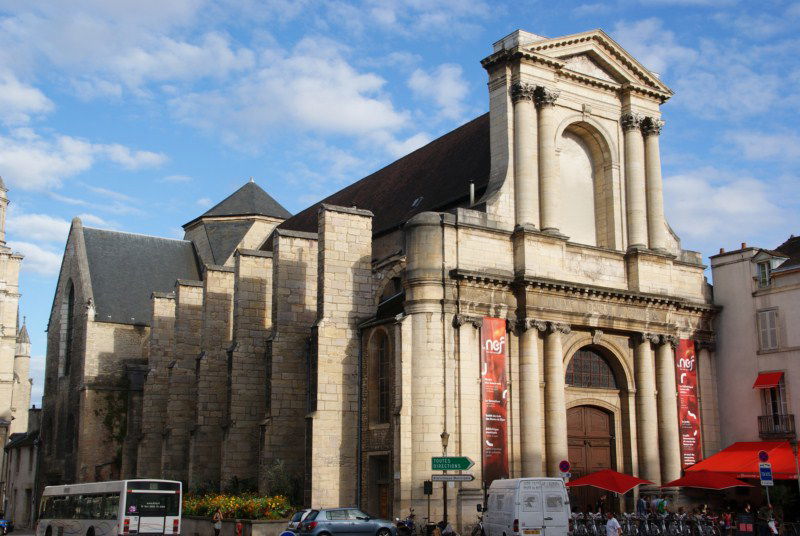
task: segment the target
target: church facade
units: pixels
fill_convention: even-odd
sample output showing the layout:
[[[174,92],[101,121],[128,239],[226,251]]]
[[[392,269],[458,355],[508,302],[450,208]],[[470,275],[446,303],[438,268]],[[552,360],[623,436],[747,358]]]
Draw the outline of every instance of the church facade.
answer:
[[[471,523],[485,483],[493,477],[559,475],[561,461],[569,460],[573,477],[607,467],[662,483],[678,477],[689,456],[702,457],[719,449],[712,302],[700,254],[684,250],[664,218],[659,141],[662,125],[660,107],[672,94],[668,87],[600,30],[554,39],[518,31],[497,42],[482,63],[489,76],[489,112],[293,216],[252,182],[186,226],[183,242],[92,230],[73,223],[50,323],[43,427],[67,432],[68,443],[45,442],[45,474],[51,480],[91,480],[114,475],[175,478],[198,490],[247,483],[267,491],[277,463],[298,483],[302,503],[316,507],[358,504],[375,515],[396,515],[428,507],[423,483],[432,478],[431,458],[445,454],[472,458],[474,481],[433,488],[433,517],[447,513],[461,524]],[[64,375],[65,348],[74,363]],[[697,379],[690,393],[682,384],[690,376]],[[675,383],[678,362],[688,369]]]

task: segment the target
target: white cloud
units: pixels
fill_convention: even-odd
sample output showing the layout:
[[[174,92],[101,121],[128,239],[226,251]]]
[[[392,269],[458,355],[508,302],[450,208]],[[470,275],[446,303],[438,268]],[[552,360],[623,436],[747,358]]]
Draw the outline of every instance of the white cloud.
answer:
[[[49,112],[54,108],[54,104],[39,89],[22,83],[11,73],[6,71],[0,71],[0,121],[10,125],[25,124],[29,122],[32,115],[41,115]]]
[[[292,128],[296,130],[361,136],[382,130],[393,131],[407,125],[409,117],[406,112],[396,110],[389,98],[383,91],[386,81],[376,74],[359,72],[344,59],[341,46],[331,40],[305,38],[290,52],[269,49],[262,54],[263,65],[247,76],[242,77],[230,86],[215,91],[191,93],[169,101],[176,115],[181,121],[212,131],[222,130],[222,136],[235,145],[254,140],[259,145],[265,143],[265,136],[275,127]]]
[[[793,132],[772,133],[744,130],[728,132],[726,136],[736,147],[737,154],[744,156],[744,158],[752,160],[791,161],[800,159],[800,136]]]
[[[657,18],[649,18],[633,22],[621,21],[616,24],[612,33],[613,37],[641,63],[647,68],[662,75],[668,72],[675,64],[685,62],[693,62],[697,56],[697,51],[679,44],[678,45],[674,32],[665,29],[662,21]]]
[[[79,217],[84,224],[101,228],[110,229],[114,229],[118,227],[117,223],[111,222],[93,214],[87,213],[82,213],[77,216]]]
[[[28,240],[40,242],[50,242],[61,243],[65,242],[71,223],[63,219],[43,214],[19,214],[15,211],[11,211],[8,216],[7,228],[10,235],[23,236]]]
[[[711,167],[707,167],[664,178],[665,203],[669,221],[679,236],[706,245],[709,251],[721,244],[751,239],[763,230],[764,222],[778,221],[781,216],[781,209],[772,197],[769,185],[762,181],[736,173],[726,173]]]
[[[166,161],[166,155],[145,151],[137,151],[118,144],[96,144],[81,139],[63,135],[56,135],[51,138],[43,138],[31,129],[21,128],[13,131],[7,136],[0,136],[0,173],[9,184],[24,190],[39,190],[59,187],[64,179],[74,176],[91,168],[98,159],[109,160],[128,169],[138,169],[144,167],[155,167]]]
[[[24,257],[22,264],[22,270],[31,272],[47,276],[53,276],[58,274],[60,267],[62,255],[59,253],[36,244],[24,241],[9,241],[8,245],[13,251],[21,253]]]
[[[192,177],[187,175],[177,174],[173,174],[175,175],[170,175],[163,177],[162,182],[180,183],[186,183],[192,181]]]
[[[465,110],[465,100],[468,94],[468,86],[463,77],[463,71],[460,65],[447,63],[441,65],[429,72],[419,69],[414,71],[408,81],[409,88],[419,97],[432,100],[439,108],[439,116],[444,119],[457,120],[462,118]]]
[[[212,201],[210,198],[204,197],[205,198],[201,198],[196,201],[197,205],[198,205],[205,208],[206,207],[210,207],[212,203]]]

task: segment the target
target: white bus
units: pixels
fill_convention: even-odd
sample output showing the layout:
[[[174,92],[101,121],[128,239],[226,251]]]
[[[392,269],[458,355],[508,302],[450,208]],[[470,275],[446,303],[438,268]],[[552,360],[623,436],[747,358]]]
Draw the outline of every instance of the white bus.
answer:
[[[59,486],[49,486],[44,489],[37,523],[36,536],[106,536],[133,535],[144,536],[179,535],[181,527],[182,487],[180,482],[161,480],[124,480]]]

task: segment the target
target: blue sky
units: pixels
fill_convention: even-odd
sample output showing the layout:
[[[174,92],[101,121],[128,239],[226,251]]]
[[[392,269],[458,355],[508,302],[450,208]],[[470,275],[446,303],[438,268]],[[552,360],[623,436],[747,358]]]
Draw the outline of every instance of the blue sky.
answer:
[[[9,245],[26,256],[21,279],[21,314],[26,316],[33,344],[34,403],[40,404],[47,318],[70,219],[80,215],[85,225],[179,238],[181,226],[252,177],[293,213],[487,110],[486,76],[478,62],[490,53],[493,42],[518,28],[551,37],[602,28],[663,79],[677,94],[662,108],[667,124],[661,136],[667,218],[687,247],[708,255],[743,242],[773,248],[798,230],[800,197],[800,62],[796,52],[800,47],[800,3],[775,0],[611,0],[604,2],[488,2],[481,0],[399,0],[395,2],[328,0],[43,0],[1,0],[0,5],[0,171],[13,199],[7,223]]]

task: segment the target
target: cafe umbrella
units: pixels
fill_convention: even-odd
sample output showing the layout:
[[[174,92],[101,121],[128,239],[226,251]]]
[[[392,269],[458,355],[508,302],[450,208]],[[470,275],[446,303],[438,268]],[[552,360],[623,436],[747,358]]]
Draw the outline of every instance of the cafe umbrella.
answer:
[[[581,477],[566,484],[567,487],[589,486],[620,494],[626,493],[637,486],[643,484],[653,484],[653,482],[609,469],[606,469]]]

